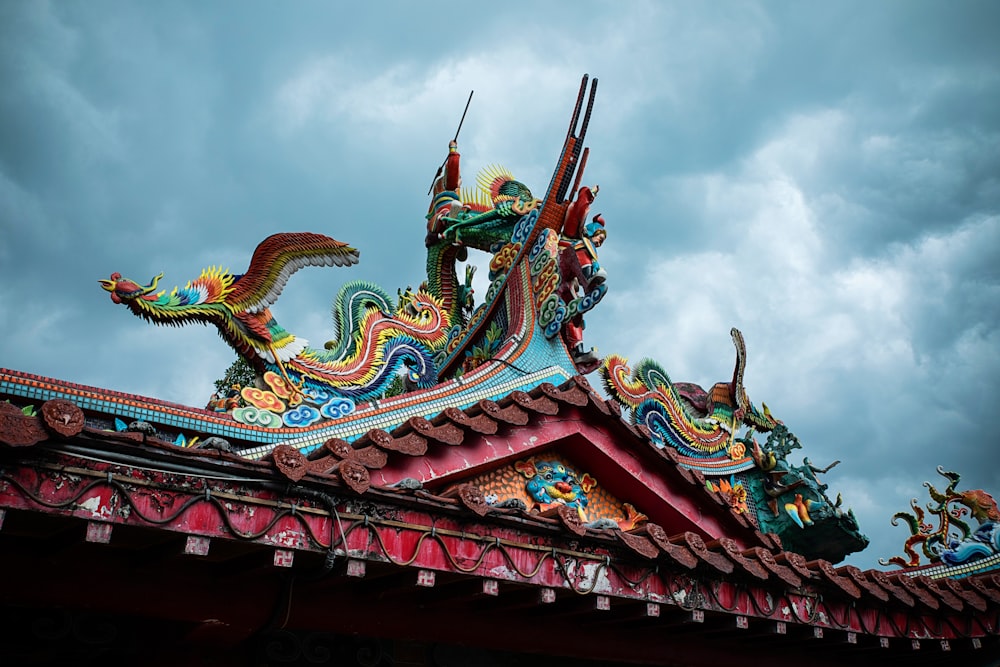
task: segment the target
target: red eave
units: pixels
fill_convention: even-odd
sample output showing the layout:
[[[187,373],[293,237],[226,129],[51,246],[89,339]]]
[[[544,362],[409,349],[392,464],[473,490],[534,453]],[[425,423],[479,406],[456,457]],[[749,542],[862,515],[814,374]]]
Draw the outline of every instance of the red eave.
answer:
[[[708,539],[731,537],[743,548],[762,542],[770,547],[774,544],[756,532],[754,525],[723,502],[720,496],[707,492],[703,475],[680,466],[671,449],[657,449],[641,431],[623,421],[617,406],[596,394],[583,377],[575,377],[558,388],[546,383],[529,392],[516,391],[498,402],[482,401],[464,411],[450,408],[431,420],[413,417],[392,432],[373,430],[353,444],[356,449],[373,445],[389,453],[387,464],[372,472],[373,484],[392,485],[406,478],[417,479],[429,488],[440,488],[517,459],[558,450],[597,478],[602,486],[673,532],[695,530]]]

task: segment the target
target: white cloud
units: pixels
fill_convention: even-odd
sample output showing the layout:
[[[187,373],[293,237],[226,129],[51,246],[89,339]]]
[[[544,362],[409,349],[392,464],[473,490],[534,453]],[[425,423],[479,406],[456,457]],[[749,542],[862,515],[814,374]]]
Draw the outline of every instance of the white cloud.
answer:
[[[754,400],[767,402],[807,444],[806,454],[816,461],[838,458],[849,462],[830,479],[832,493],[842,492],[875,542],[861,560],[870,567],[878,556],[890,555],[905,536],[887,531],[890,513],[906,509],[906,499],[888,489],[898,467],[923,465],[929,475],[940,461],[986,461],[988,445],[970,442],[977,421],[993,411],[1000,357],[996,325],[1000,275],[995,268],[1000,245],[1000,217],[979,216],[866,256],[846,254],[836,243],[823,211],[828,203],[810,197],[805,184],[821,166],[824,151],[833,151],[852,131],[852,123],[838,112],[820,112],[812,117],[793,117],[782,131],[730,171],[687,176],[679,189],[689,192],[698,219],[719,221],[708,250],[651,260],[634,286],[612,281],[614,321],[630,320],[628,329],[600,329],[605,349],[658,359],[676,380],[697,380],[706,385],[728,378],[733,352],[725,346],[724,334],[732,324],[743,328],[748,344],[747,388]],[[910,495],[920,492],[918,483],[907,488]]]

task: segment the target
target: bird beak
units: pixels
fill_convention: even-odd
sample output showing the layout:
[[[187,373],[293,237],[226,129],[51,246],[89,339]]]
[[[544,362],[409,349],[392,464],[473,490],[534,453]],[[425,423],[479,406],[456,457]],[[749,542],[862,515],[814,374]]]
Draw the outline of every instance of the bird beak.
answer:
[[[119,296],[115,291],[117,285],[117,281],[105,279],[102,279],[98,281],[101,285],[103,289],[109,292],[111,300],[116,304],[120,304],[121,300]]]

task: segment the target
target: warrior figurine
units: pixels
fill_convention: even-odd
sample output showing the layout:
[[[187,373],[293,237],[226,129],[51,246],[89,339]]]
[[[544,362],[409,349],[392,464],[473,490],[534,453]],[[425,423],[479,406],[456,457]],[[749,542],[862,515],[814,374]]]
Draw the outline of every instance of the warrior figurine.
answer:
[[[584,223],[591,205],[599,191],[599,186],[595,185],[591,188],[587,186],[581,187],[576,198],[566,211],[560,244],[563,249],[572,248],[578,259],[584,278],[580,286],[587,292],[606,280],[606,273],[598,265],[596,247],[600,246],[606,238],[605,221],[600,214],[594,216],[591,222]]]
[[[600,267],[596,249],[602,245],[607,235],[604,218],[598,213],[590,222],[584,223],[599,188],[596,184],[593,188],[581,187],[576,198],[568,208],[564,218],[560,243],[560,271],[563,277],[559,294],[565,303],[572,301],[580,289],[585,295],[606,281],[606,272]],[[582,314],[577,314],[564,324],[564,336],[574,361],[578,366],[595,364],[598,360],[594,350],[585,350],[583,342],[583,332],[585,325]]]

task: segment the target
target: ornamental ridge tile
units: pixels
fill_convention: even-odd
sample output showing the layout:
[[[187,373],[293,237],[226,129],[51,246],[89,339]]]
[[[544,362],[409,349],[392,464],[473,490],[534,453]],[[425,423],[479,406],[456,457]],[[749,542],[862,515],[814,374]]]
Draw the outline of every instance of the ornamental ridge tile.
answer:
[[[835,570],[838,574],[848,577],[866,593],[884,602],[889,600],[889,594],[882,588],[867,579],[859,568],[851,565],[845,565]]]
[[[818,559],[813,561],[809,561],[806,566],[820,575],[820,577],[837,587],[852,598],[856,599],[860,598],[863,591],[848,578],[839,575],[837,571],[829,561],[822,559]]]
[[[960,598],[948,589],[940,585],[938,581],[927,577],[919,577],[916,582],[923,586],[928,590],[946,605],[957,611],[962,611],[964,605]]]
[[[899,573],[890,574],[888,578],[903,588],[914,598],[932,610],[936,610],[941,606],[936,596],[932,595],[926,588],[918,585],[915,577]]]
[[[773,554],[768,550],[758,546],[741,553],[746,558],[753,558],[757,560],[765,570],[773,574],[790,586],[794,588],[799,588],[802,584],[802,579],[790,568],[777,563]]]

